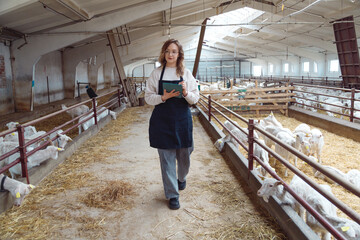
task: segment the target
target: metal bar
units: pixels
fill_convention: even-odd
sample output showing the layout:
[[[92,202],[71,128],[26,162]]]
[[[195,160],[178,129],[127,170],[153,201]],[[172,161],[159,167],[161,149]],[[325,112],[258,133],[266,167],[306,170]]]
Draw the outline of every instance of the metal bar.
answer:
[[[350,122],[353,122],[354,118],[354,106],[355,100],[354,102],[355,98],[355,88],[350,89],[352,90],[351,93],[351,100],[350,115]]]
[[[22,177],[26,177],[28,185],[29,183],[30,185],[29,176],[28,178],[27,163],[26,146],[24,146],[25,144],[24,132],[24,128],[22,125],[18,124],[17,126],[19,143],[19,148],[20,158],[22,173]]]
[[[211,95],[209,95],[208,98],[208,119],[210,123],[211,121]]]
[[[98,125],[97,120],[96,105],[96,98],[92,98],[93,109],[94,115],[93,115],[95,123],[95,125]]]
[[[248,180],[250,176],[250,171],[254,170],[253,169],[253,165],[254,147],[254,121],[253,119],[249,119],[248,128],[248,148]]]

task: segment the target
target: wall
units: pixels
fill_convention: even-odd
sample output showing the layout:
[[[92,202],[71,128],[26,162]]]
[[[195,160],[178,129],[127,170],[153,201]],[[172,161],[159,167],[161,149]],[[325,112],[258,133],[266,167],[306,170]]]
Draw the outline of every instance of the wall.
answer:
[[[98,69],[97,82],[97,90],[102,89],[104,89],[105,85],[104,74],[104,68],[102,64]]]
[[[9,47],[5,46],[2,44],[0,44],[0,99],[0,115],[6,114],[14,112],[13,90],[12,83],[12,78],[10,56],[10,51]]]
[[[44,55],[43,55],[35,65],[34,74],[34,106],[37,106],[64,99],[64,86],[62,72],[62,63],[61,54],[58,50]]]
[[[78,89],[77,82],[88,83],[89,83],[88,78],[88,64],[82,61],[80,61],[76,67],[75,85],[75,95],[77,98]],[[80,84],[80,94],[82,94],[86,93],[86,89],[84,84]]]

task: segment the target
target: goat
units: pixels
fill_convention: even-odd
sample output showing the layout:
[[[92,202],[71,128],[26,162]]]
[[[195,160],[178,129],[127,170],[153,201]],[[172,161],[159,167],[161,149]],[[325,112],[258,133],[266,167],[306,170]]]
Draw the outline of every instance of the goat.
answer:
[[[89,112],[89,107],[85,105],[80,105],[76,107],[68,110],[69,111],[65,111],[71,116],[72,119],[85,113]],[[66,109],[68,109],[68,107],[67,107],[63,104],[61,105],[63,110]]]
[[[280,132],[275,136],[283,143],[285,143],[293,147],[295,147],[295,143],[296,141],[294,137],[286,132]],[[278,144],[275,144],[275,152],[288,161],[292,158],[295,156],[292,154],[287,150]],[[287,178],[288,174],[287,173],[288,169],[286,167],[285,170],[285,175]],[[294,161],[294,165],[297,166],[297,162],[295,158]],[[276,163],[276,157],[274,160],[274,166]]]
[[[295,174],[288,186],[298,195],[302,198],[309,203],[309,205],[321,214],[326,214],[329,216],[336,216],[336,209],[334,205],[325,198],[296,175]],[[305,216],[305,211],[303,207],[296,201],[292,195],[285,190],[280,181],[278,181],[275,179],[269,178],[264,180],[262,187],[258,190],[257,195],[263,198],[267,203],[270,196],[275,196],[284,204],[290,205],[299,215],[303,220]],[[330,235],[324,227],[317,222],[313,216],[307,212],[306,217],[306,221],[309,226],[315,231],[319,233],[324,235],[326,240]],[[320,185],[321,188],[331,194],[332,194],[330,186],[324,185]]]
[[[27,158],[27,169],[30,169],[36,166],[38,166],[43,162],[49,159],[57,159],[58,157],[58,153],[59,151],[63,151],[65,150],[52,145],[45,148],[47,149],[40,150],[36,152]],[[16,165],[10,168],[9,170],[12,177],[13,178],[17,175],[21,175],[21,166],[20,164],[16,164]],[[19,153],[15,153],[8,158],[7,157],[6,164],[9,164],[19,158]],[[26,151],[32,150],[32,148],[30,148]]]
[[[0,173],[1,189],[0,191],[8,190],[10,193],[14,198],[14,205],[16,206],[20,206],[23,201],[25,196],[29,194],[30,192],[34,187],[34,186],[30,184],[26,184],[16,180],[8,178],[8,177]]]
[[[109,110],[104,107],[100,107],[102,108],[98,109],[98,112],[102,112],[101,113],[97,115],[97,121],[99,121],[103,118],[110,114],[111,118],[115,120],[116,118],[116,113],[113,111]],[[95,122],[94,117],[92,117],[87,121],[78,126],[79,130],[79,134],[81,134],[81,127],[85,131],[89,128],[95,124]],[[80,118],[79,121],[80,122],[89,117],[93,115],[92,111],[91,113],[88,114]]]
[[[311,132],[311,137],[309,141],[310,143],[310,154],[314,156],[316,152],[316,156],[319,161],[320,165],[322,163],[321,160],[321,152],[324,145],[324,138],[320,130],[318,129],[312,129]]]
[[[356,169],[353,169],[347,172],[349,173],[345,174],[347,175],[347,179],[357,187],[360,188],[360,171]]]

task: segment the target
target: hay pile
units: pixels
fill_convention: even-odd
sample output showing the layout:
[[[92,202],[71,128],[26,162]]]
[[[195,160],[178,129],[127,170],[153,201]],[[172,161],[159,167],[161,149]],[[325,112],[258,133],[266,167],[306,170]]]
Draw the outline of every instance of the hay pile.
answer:
[[[324,137],[325,143],[321,154],[322,164],[335,167],[345,173],[354,168],[359,169],[360,163],[359,153],[360,143],[353,140],[332,133],[320,128],[309,125],[312,128],[319,128]],[[357,212],[360,213],[360,205],[357,197],[340,186],[326,182],[321,179],[315,178],[311,167],[304,162],[298,159],[298,168],[315,181],[321,184],[328,184],[332,189],[335,196]],[[286,128],[288,128],[293,131],[301,122],[294,118],[290,118],[280,114],[275,114],[276,119]],[[278,160],[275,166],[273,163],[275,159],[270,156],[270,165],[275,168],[278,175],[288,183],[290,182],[294,174],[288,170],[289,176],[287,177],[284,176],[285,168]],[[243,122],[232,116],[231,118],[237,122],[243,127],[247,127]],[[241,153],[247,157],[247,153],[243,148],[239,147]],[[338,211],[339,216],[346,217],[339,209]],[[226,119],[220,116],[219,116],[219,118],[223,123]],[[254,116],[246,115],[246,118],[255,118]],[[216,123],[219,128],[222,129],[221,124]],[[268,115],[261,115],[260,118],[261,119]],[[272,150],[275,150],[274,146]],[[292,165],[293,161],[291,161]]]
[[[126,182],[122,181],[107,181],[102,185],[98,187],[84,196],[80,197],[81,202],[83,202],[86,206],[100,208],[109,210],[120,209],[128,209],[133,206],[131,206],[131,201],[129,201],[128,197],[136,194],[133,189],[134,187],[130,184]]]
[[[78,237],[84,237],[88,239],[97,239],[103,237],[104,234],[102,226],[106,223],[106,214],[101,214],[102,209],[116,209],[121,217],[122,210],[132,208],[132,203],[131,198],[134,194],[134,186],[124,181],[118,181],[108,182],[96,177],[91,170],[91,165],[101,162],[106,163],[110,157],[118,153],[116,150],[109,150],[110,147],[115,146],[118,141],[128,130],[128,125],[137,109],[135,108],[126,109],[119,115],[117,120],[112,121],[95,136],[85,143],[70,157],[61,164],[40,183],[25,199],[21,207],[14,207],[5,212],[0,215],[0,239],[46,239],[59,237],[60,232],[68,228],[77,228]],[[99,214],[92,216],[83,216],[81,209],[89,207],[99,210]]]

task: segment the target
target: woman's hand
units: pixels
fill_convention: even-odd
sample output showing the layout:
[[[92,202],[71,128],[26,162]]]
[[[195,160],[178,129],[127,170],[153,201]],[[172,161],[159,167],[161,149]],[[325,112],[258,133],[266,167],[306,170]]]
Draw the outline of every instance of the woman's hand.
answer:
[[[184,97],[186,97],[188,93],[186,88],[186,84],[185,81],[183,81],[178,84],[182,85],[183,92],[182,93]]]
[[[164,103],[167,99],[178,96],[181,94],[177,91],[175,93],[175,89],[170,92],[167,92],[165,88],[163,94],[161,98]]]

